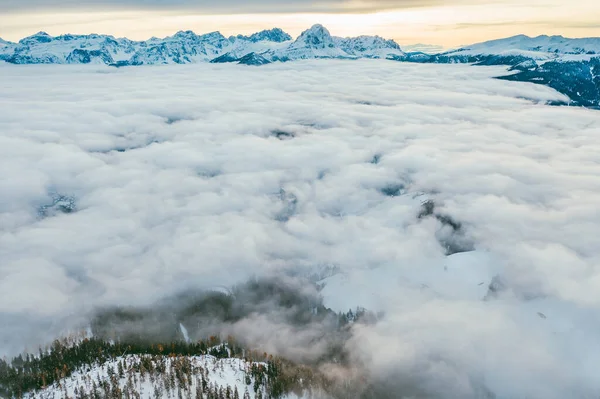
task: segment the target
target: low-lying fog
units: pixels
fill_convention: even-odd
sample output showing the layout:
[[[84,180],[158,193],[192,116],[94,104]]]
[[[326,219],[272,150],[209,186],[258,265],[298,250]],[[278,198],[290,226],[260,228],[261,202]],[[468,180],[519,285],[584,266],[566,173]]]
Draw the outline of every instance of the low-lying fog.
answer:
[[[84,66],[0,66],[0,355],[14,355],[84,325],[96,308],[110,306],[144,306],[189,290],[224,289],[256,277],[283,277],[318,283],[325,306],[344,313],[359,306],[380,314],[379,322],[353,328],[348,344],[354,360],[372,373],[402,385],[409,381],[430,397],[475,398],[483,389],[501,398],[592,398],[600,394],[600,178],[600,111],[543,105],[565,97],[547,87],[492,79],[506,72],[503,68],[408,64],[376,60],[342,61],[318,60],[254,67],[210,64],[122,69]],[[305,350],[311,333],[286,325],[286,318],[269,318],[272,309],[237,322],[245,335],[284,343],[299,353]]]

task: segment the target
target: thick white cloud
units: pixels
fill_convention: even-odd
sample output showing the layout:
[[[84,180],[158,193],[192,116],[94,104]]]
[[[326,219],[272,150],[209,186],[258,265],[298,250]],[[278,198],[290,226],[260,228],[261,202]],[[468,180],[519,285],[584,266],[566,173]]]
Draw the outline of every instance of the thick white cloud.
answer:
[[[375,373],[394,376],[420,375],[422,390],[468,398],[481,382],[501,397],[589,397],[600,389],[595,373],[600,354],[600,324],[594,316],[600,309],[600,165],[600,115],[597,111],[543,105],[563,96],[543,86],[493,80],[504,69],[455,65],[416,65],[373,60],[295,62],[258,68],[210,64],[120,69],[83,66],[0,66],[0,280],[0,340],[2,353],[15,353],[73,325],[98,305],[145,304],[187,288],[229,285],[249,277],[290,269],[309,272],[336,265],[343,273],[329,279],[324,294],[328,304],[342,310],[359,305],[386,312],[382,323],[356,330],[354,354]],[[417,220],[422,198],[433,198],[442,212],[463,223],[465,233],[478,251],[446,258],[436,238],[443,226],[433,218]],[[488,283],[497,273],[507,288],[498,298],[482,301]],[[67,214],[50,206],[42,216],[39,210],[56,202],[59,195],[75,198],[76,210]],[[405,196],[385,197],[379,190],[403,185]],[[272,135],[279,130],[295,137],[281,140]]]

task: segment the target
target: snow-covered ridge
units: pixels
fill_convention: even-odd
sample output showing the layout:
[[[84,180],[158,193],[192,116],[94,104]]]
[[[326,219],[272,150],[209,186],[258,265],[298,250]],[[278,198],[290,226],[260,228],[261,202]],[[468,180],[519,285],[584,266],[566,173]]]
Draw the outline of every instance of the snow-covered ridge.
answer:
[[[587,38],[573,39],[560,36],[544,36],[532,37],[521,35],[479,43],[446,52],[416,51],[421,47],[411,48],[411,53],[405,53],[395,41],[376,36],[363,36],[348,38],[335,37],[322,25],[317,24],[301,33],[296,40],[279,28],[261,31],[248,36],[242,35],[225,37],[219,31],[199,35],[191,31],[182,31],[164,38],[154,38],[144,41],[136,41],[101,34],[79,35],[66,34],[54,37],[42,31],[14,43],[0,39],[0,59],[14,64],[38,64],[42,63],[65,64],[98,63],[118,66],[208,62],[238,62],[247,56],[260,59],[259,64],[276,61],[287,61],[300,59],[331,58],[353,59],[358,58],[382,58],[421,62],[478,62],[483,57],[495,56],[503,59],[494,61],[506,63],[505,59],[533,60],[538,63],[554,60],[587,60],[600,55],[600,38]]]
[[[260,32],[255,33],[249,36],[239,35],[236,36],[237,39],[245,40],[253,42],[265,41],[266,40],[273,42],[282,42],[294,40],[291,36],[279,28],[274,28],[270,30],[264,30]]]
[[[39,32],[16,43],[0,42],[0,59],[16,64],[78,64],[96,63],[120,66],[133,65],[178,64],[206,62],[218,59],[222,62],[238,61],[253,53],[251,57],[270,62],[312,58],[385,58],[404,55],[399,45],[392,40],[387,40],[377,36],[363,36],[355,38],[345,38],[333,37],[323,25],[316,25],[303,32],[294,42],[290,35],[278,28],[258,32],[249,36],[239,35],[227,38],[218,32],[199,35],[191,31],[181,31],[172,36],[139,41],[99,34],[81,35],[66,34],[54,37],[44,32]]]
[[[543,60],[554,59],[568,55],[575,56],[591,56],[600,54],[600,38],[581,38],[573,39],[560,36],[551,36],[543,35],[535,37],[531,37],[524,35],[518,35],[516,36],[479,43],[444,53],[443,54],[455,56],[494,55],[520,55],[538,60]]]

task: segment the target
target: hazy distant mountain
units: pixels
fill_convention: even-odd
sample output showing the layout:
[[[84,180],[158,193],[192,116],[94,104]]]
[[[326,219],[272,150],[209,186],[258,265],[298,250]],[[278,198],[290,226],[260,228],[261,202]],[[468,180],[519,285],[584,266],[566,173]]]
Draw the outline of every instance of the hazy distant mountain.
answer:
[[[435,54],[440,53],[446,50],[446,48],[440,45],[425,44],[417,43],[419,44],[402,45],[403,51],[408,52],[420,52],[428,54]]]

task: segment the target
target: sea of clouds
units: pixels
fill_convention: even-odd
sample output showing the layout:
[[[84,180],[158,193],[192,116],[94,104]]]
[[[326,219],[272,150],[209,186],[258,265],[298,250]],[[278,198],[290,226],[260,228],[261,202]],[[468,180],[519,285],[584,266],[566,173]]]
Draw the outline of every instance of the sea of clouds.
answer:
[[[500,67],[404,64],[380,60],[338,61],[319,60],[251,67],[207,64],[123,69],[83,66],[0,66],[0,355],[11,355],[36,346],[83,322],[98,306],[146,304],[188,289],[231,286],[254,276],[322,274],[324,304],[342,312],[360,305],[385,315],[376,325],[356,326],[351,343],[353,356],[373,373],[428,397],[469,398],[491,391],[499,398],[591,398],[600,395],[600,212],[600,112],[545,104],[566,98],[548,87],[491,79],[506,72]],[[418,218],[425,200],[434,200],[437,212],[462,223],[461,236],[475,251],[447,256],[442,243],[455,233],[435,217]]]

